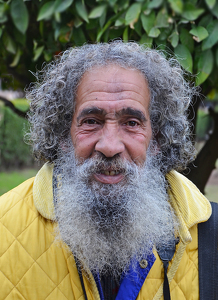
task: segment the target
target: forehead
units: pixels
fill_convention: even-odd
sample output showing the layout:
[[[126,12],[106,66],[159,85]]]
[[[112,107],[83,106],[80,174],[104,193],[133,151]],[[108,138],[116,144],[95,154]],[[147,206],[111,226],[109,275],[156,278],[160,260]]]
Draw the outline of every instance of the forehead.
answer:
[[[76,99],[76,111],[81,108],[90,104],[100,106],[108,107],[108,108],[118,106],[122,107],[141,106],[146,109],[149,107],[150,95],[148,84],[145,78],[141,72],[137,70],[133,69],[126,69],[121,67],[117,65],[111,65],[96,67],[85,73],[80,82],[78,87]]]

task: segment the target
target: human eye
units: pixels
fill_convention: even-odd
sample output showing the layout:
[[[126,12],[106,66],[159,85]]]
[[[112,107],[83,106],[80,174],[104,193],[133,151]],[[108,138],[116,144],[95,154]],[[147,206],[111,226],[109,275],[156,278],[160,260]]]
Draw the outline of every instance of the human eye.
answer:
[[[139,122],[135,120],[130,120],[126,122],[126,125],[130,127],[135,127],[139,125]]]
[[[83,121],[84,124],[91,125],[95,125],[99,124],[99,121],[98,121],[94,119],[90,118],[91,119],[87,119]]]

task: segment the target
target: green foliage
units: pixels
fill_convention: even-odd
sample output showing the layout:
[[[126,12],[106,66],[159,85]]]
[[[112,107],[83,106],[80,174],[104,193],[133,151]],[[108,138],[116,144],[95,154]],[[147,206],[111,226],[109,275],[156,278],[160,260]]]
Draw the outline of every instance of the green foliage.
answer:
[[[0,169],[16,168],[24,166],[29,166],[33,164],[33,159],[32,159],[29,146],[25,144],[23,140],[24,126],[27,126],[27,121],[19,117],[15,114],[8,108],[1,105],[0,108]],[[21,102],[19,108],[25,110],[27,104],[19,100]]]
[[[35,176],[37,172],[37,169],[31,169],[27,168],[29,169],[18,170],[20,171],[2,172],[0,174],[0,196],[20,184],[27,179]]]
[[[189,50],[185,45],[179,44],[175,49],[175,53],[177,57],[178,60],[184,69],[190,72],[192,72],[193,63],[192,58],[192,56]]]
[[[213,129],[213,120],[208,113],[201,109],[199,109],[197,115],[197,124],[196,129],[197,127],[196,134],[196,140],[199,141],[204,141],[206,137],[207,139],[208,137],[208,131]]]
[[[11,3],[10,7],[10,11],[11,17],[16,28],[23,34],[25,34],[26,31],[28,26],[29,18],[28,12],[23,0],[12,0]]]
[[[34,71],[41,66],[44,60],[49,61],[56,55],[70,46],[79,46],[87,42],[93,43],[97,41],[105,42],[115,38],[120,38],[124,40],[135,40],[145,44],[149,47],[167,50],[176,55],[184,68],[195,75],[197,85],[203,85],[204,90],[207,91],[218,86],[218,76],[214,76],[218,63],[218,2],[214,0],[120,0],[33,0],[29,1],[17,0],[0,1],[0,75],[3,79],[3,85],[25,86],[34,79],[27,70]],[[7,76],[5,80],[4,74],[13,74],[13,83]],[[208,56],[208,66],[205,60]]]

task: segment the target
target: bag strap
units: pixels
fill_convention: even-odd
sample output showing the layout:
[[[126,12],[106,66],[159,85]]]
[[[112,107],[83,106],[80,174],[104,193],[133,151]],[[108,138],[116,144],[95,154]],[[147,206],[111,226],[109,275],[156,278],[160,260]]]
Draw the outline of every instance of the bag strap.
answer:
[[[176,248],[176,246],[179,242],[179,238],[175,238],[169,245],[161,246],[162,247],[157,247],[157,252],[163,264],[164,270],[164,275],[163,292],[164,300],[171,300],[170,291],[167,273],[169,263],[172,259],[174,255]]]
[[[212,214],[208,221],[198,224],[198,241],[199,279],[199,288],[200,300],[214,300],[218,299],[218,203],[211,202],[212,208]]]

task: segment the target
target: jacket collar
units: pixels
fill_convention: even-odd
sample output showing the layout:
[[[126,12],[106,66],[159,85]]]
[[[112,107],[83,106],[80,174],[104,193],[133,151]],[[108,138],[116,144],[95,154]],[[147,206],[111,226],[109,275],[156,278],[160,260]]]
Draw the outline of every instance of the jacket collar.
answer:
[[[53,169],[54,165],[49,163],[45,163],[41,169],[40,169],[35,178],[33,186],[33,198],[34,204],[39,213],[45,218],[50,220],[55,221],[55,213],[53,199],[53,186],[52,182],[53,178]]]
[[[175,171],[172,171],[166,175],[169,185],[168,193],[170,197],[170,201],[171,205],[175,212],[179,220],[179,234],[181,238],[185,244],[191,242],[191,236],[189,230],[192,226],[199,223],[204,222],[209,219],[212,212],[210,203],[191,181],[181,174]]]

